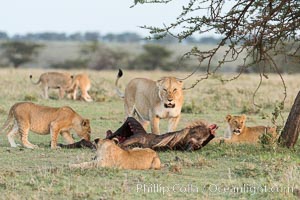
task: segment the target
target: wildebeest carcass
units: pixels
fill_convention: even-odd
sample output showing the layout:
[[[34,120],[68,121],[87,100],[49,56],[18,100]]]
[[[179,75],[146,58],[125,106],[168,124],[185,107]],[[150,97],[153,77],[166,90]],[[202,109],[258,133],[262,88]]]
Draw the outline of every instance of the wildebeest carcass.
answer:
[[[168,150],[166,149],[175,150],[189,150],[187,151],[198,150],[204,146],[211,140],[215,137],[215,131],[218,127],[214,124],[208,126],[205,122],[201,121],[197,121],[191,124],[185,128],[181,130],[173,132],[166,133],[161,135],[151,134],[153,133],[147,133],[138,121],[132,117],[128,117],[124,124],[114,133],[107,131],[107,135],[106,139],[118,138],[121,147],[126,148],[132,146],[138,146],[144,148],[150,148],[156,150]]]
[[[136,147],[149,148],[156,150],[181,150],[194,151],[199,149],[203,147],[211,140],[215,137],[215,132],[218,127],[214,124],[208,126],[205,122],[201,121],[197,121],[189,125],[185,128],[181,130],[173,132],[166,133],[161,135],[151,134],[153,133],[147,133],[139,122],[135,118],[129,117],[127,119],[119,129],[113,133],[110,129],[109,131],[108,129],[106,139],[118,138],[119,144],[122,148]],[[85,147],[93,149],[95,145],[88,141],[82,140],[70,145],[57,144],[63,148],[80,148]]]

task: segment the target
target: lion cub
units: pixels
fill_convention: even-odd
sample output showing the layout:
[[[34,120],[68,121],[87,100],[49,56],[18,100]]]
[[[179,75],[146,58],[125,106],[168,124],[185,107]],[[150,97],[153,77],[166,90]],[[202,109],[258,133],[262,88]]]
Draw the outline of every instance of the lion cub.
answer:
[[[230,132],[231,138],[217,138],[212,141],[214,142],[218,142],[216,141],[224,140],[225,143],[258,143],[260,139],[261,136],[266,133],[271,134],[272,138],[272,139],[276,139],[277,135],[275,127],[257,126],[253,127],[249,127],[245,126],[246,119],[246,115],[237,116],[227,115],[226,120],[228,124],[228,131]]]
[[[79,88],[81,92],[81,98],[86,101],[88,102],[92,102],[93,100],[88,93],[89,89],[90,91],[91,84],[90,80],[87,74],[79,74],[74,77],[71,87],[67,90],[68,96],[69,98],[72,97],[74,101],[75,100],[77,99],[77,92]]]
[[[91,132],[90,124],[88,119],[84,119],[71,108],[66,106],[58,108],[50,107],[39,105],[34,104],[30,102],[21,102],[13,105],[10,110],[7,120],[3,126],[2,131],[8,128],[13,120],[13,126],[10,127],[7,136],[12,148],[17,146],[14,140],[14,136],[18,133],[21,137],[21,140],[24,146],[28,148],[34,148],[38,146],[31,144],[28,140],[28,136],[29,130],[37,133],[42,135],[51,134],[51,148],[53,149],[57,148],[57,140],[59,133],[65,138],[68,143],[75,143],[70,133],[72,129],[76,132],[78,136],[87,140],[90,140],[90,136]]]
[[[95,160],[89,162],[85,162],[78,164],[69,164],[70,168],[79,168],[84,169],[100,167],[110,167],[124,169],[135,169],[139,170],[148,169],[160,169],[161,163],[159,158],[156,152],[148,148],[143,149],[137,148],[130,150],[124,150],[117,145],[114,140],[110,140],[106,139],[102,140],[98,138],[99,139],[95,139],[96,146],[97,150]]]
[[[41,88],[43,89],[43,97],[46,99],[48,99],[48,92],[49,88],[55,89],[59,89],[59,99],[62,99],[64,96],[66,91],[71,85],[73,80],[73,76],[72,75],[68,73],[54,72],[47,72],[42,74],[41,74],[38,81],[37,82],[33,82],[32,79],[32,75],[30,75],[30,79],[32,83],[36,85],[41,84]]]

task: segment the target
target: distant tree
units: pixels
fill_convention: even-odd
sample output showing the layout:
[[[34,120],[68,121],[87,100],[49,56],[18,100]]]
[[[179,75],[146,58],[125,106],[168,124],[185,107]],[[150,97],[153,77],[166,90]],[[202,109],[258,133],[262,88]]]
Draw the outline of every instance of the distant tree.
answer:
[[[214,44],[215,45],[219,43],[220,41],[221,40],[217,38],[210,36],[212,37],[202,37],[199,39],[199,43],[202,44]]]
[[[140,42],[141,40],[141,36],[135,33],[126,32],[124,33],[118,34],[117,37],[118,42]]]
[[[0,40],[2,40],[5,39],[3,40],[9,39],[9,38],[6,32],[4,32],[0,31]]]
[[[136,67],[148,70],[152,70],[164,67],[168,58],[172,55],[172,52],[167,49],[163,46],[155,44],[147,44],[143,46],[143,48],[145,52],[141,54],[135,59],[134,64]]]
[[[101,38],[104,42],[111,42],[115,41],[115,34],[111,33],[109,33],[105,35]]]
[[[18,39],[19,40],[24,40],[29,41],[29,40],[31,41],[42,40],[39,35],[39,33],[29,33],[25,35],[20,35]],[[45,38],[42,39],[45,40]]]
[[[50,68],[65,69],[86,69],[87,67],[88,60],[76,59],[72,60],[65,60],[64,62],[54,63],[50,65]]]
[[[121,67],[126,68],[128,67],[128,60],[129,56],[128,52],[123,50],[117,49],[118,50],[107,48],[109,47],[102,46],[99,50],[96,55],[95,60],[91,68],[98,70],[107,69],[117,69]]]
[[[36,34],[38,39],[41,40],[57,41],[63,41],[67,40],[67,37],[65,33],[61,33],[49,32],[43,32],[45,33],[40,33]]]
[[[195,37],[191,36],[192,37],[185,38],[183,41],[183,42],[193,44],[199,43],[199,42]]]
[[[177,39],[169,35],[168,35],[164,37],[159,40],[155,40],[151,41],[152,43],[163,44],[170,44],[179,42],[177,40]]]
[[[82,56],[88,56],[98,51],[100,44],[98,41],[92,41],[84,43],[83,44],[80,49],[80,52]]]
[[[97,41],[91,41],[93,42],[86,43],[82,45],[80,52],[81,56],[80,60],[87,60],[87,66],[90,68],[98,70],[105,69],[117,69],[121,67],[124,68],[128,68],[129,62],[129,54],[126,50],[118,49],[113,49],[104,44],[102,44]]]
[[[119,34],[114,34],[110,33],[105,35],[102,37],[103,41],[110,42],[140,42],[142,39],[143,38],[139,35],[135,33],[127,32]]]
[[[100,37],[100,34],[97,32],[86,32],[84,35],[84,39],[87,41],[98,41]]]
[[[72,33],[74,34],[70,34],[68,38],[70,39],[68,40],[77,41],[83,41],[84,39],[83,35],[80,33]]]
[[[19,34],[14,34],[16,35],[13,35],[11,39],[14,40],[22,40],[22,38],[25,38],[23,36]]]
[[[28,42],[14,41],[8,41],[1,44],[1,48],[3,49],[3,56],[6,57],[9,62],[12,63],[15,68],[17,68],[21,65],[26,63],[32,61],[34,58],[38,53],[38,51],[43,45],[35,43]]]
[[[205,50],[195,47],[185,55],[190,56],[192,55],[198,57],[200,64],[207,60],[206,73],[203,78],[198,79],[190,88],[194,87],[202,80],[214,75],[226,63],[235,61],[242,56],[244,63],[240,67],[241,71],[234,77],[231,80],[238,78],[245,70],[257,66],[259,67],[260,81],[259,86],[264,78],[268,78],[267,74],[266,67],[270,67],[280,76],[284,90],[284,98],[279,107],[283,109],[284,101],[286,97],[286,88],[277,63],[274,59],[274,55],[293,56],[299,56],[300,48],[300,1],[296,0],[240,0],[232,1],[232,6],[228,8],[225,4],[228,5],[228,0],[191,0],[182,7],[182,11],[172,23],[159,27],[144,26],[142,27],[148,29],[153,36],[148,38],[162,38],[169,34],[180,41],[193,35],[207,33],[212,31],[220,35],[220,40],[215,47]],[[299,92],[291,111],[280,138],[280,143],[288,147],[293,147],[296,143],[299,135],[300,127],[300,92]],[[167,3],[175,0],[134,0],[135,4],[142,3]],[[212,66],[212,61],[215,59],[218,52],[223,53],[216,66]],[[274,118],[278,116],[275,112]],[[291,45],[286,49],[287,44]]]
[[[87,60],[87,66],[91,67],[95,65],[91,64],[92,63],[94,63],[95,58],[100,48],[99,42],[96,40],[94,41],[86,42],[81,45],[80,50],[80,60]]]
[[[23,35],[17,34],[12,37],[13,40],[32,41],[44,40],[47,41],[64,41],[68,39],[65,33],[46,32],[41,32],[43,33],[30,33]]]

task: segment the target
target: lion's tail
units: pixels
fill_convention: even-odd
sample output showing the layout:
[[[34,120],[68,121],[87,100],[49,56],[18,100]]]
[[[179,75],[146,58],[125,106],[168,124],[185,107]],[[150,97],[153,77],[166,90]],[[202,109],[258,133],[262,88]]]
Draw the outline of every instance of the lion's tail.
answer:
[[[118,87],[118,83],[119,79],[123,76],[123,73],[121,69],[119,69],[117,76],[117,78],[115,82],[116,91],[119,97],[124,98],[125,94],[124,96],[124,92],[123,94]]]
[[[32,78],[34,76],[30,75],[29,77],[31,81],[32,84],[37,85],[38,85],[41,81],[40,77],[39,80],[36,82],[33,81]]]
[[[15,106],[16,105],[12,106],[10,110],[6,121],[3,125],[1,129],[1,131],[3,131],[8,128],[10,124],[14,117],[13,116],[13,111]]]

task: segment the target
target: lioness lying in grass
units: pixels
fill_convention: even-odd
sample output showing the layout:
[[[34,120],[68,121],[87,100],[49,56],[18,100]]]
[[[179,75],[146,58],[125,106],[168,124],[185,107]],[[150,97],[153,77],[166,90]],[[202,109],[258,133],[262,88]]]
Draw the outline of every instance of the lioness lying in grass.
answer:
[[[96,152],[96,156],[95,160],[89,162],[85,162],[77,164],[70,164],[70,168],[79,168],[84,169],[100,167],[108,167],[124,169],[135,169],[139,170],[148,169],[160,169],[161,163],[159,158],[156,152],[148,148],[143,149],[137,148],[130,150],[124,150],[117,145],[114,140],[108,140],[96,139],[95,141],[97,150]]]
[[[277,137],[276,128],[274,127],[260,126],[249,127],[245,126],[246,119],[246,115],[237,116],[227,115],[226,120],[228,124],[228,131],[230,131],[231,138],[216,138],[211,141],[214,142],[218,142],[223,141],[226,143],[254,143],[254,144],[259,142],[261,137],[265,134],[271,135],[270,136],[270,140],[275,140]]]

